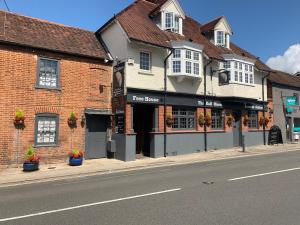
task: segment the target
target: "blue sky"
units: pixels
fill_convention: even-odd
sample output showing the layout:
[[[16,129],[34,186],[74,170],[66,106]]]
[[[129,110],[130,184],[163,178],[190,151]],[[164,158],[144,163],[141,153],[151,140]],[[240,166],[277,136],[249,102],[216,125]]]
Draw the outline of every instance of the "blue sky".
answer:
[[[300,43],[300,15],[299,11],[300,7],[300,0],[180,0],[186,14],[196,19],[201,23],[205,23],[221,15],[226,16],[233,30],[234,34],[232,40],[237,44],[259,57],[265,62],[271,57],[282,55],[287,51],[289,47]],[[132,0],[111,0],[107,1],[99,0],[85,0],[87,1],[71,0],[6,0],[12,12],[14,12],[29,16],[36,17],[56,22],[91,30],[96,30],[115,14],[134,1]],[[293,53],[300,57],[300,45],[299,48],[293,49]],[[0,8],[5,9],[4,1],[0,0]],[[275,57],[275,64],[279,64],[278,63]]]

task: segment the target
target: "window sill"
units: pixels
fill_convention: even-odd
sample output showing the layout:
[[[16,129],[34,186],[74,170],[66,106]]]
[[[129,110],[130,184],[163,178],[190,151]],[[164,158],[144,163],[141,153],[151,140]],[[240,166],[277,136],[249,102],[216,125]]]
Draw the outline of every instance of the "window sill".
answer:
[[[154,74],[150,71],[139,71],[138,74],[145,75],[154,76]]]
[[[36,144],[32,146],[35,148],[52,148],[50,147],[55,148],[60,147],[60,145],[56,144],[49,144],[45,145],[47,144],[43,145]]]
[[[239,83],[240,82],[231,82],[228,84],[233,84],[245,86],[255,87],[255,84]]]
[[[57,87],[54,88],[48,87],[39,86],[35,86],[35,89],[49,90],[49,91],[53,90],[54,91],[61,91],[61,88]]]

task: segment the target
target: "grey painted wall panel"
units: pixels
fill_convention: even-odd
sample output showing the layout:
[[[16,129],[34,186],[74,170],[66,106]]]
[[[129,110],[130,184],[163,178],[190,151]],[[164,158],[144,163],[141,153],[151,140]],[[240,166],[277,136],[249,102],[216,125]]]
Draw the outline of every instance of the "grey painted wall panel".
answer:
[[[117,152],[116,150],[116,159],[124,161],[134,161],[136,158],[136,151],[135,147],[136,143],[136,136],[134,135],[118,134],[114,134],[112,137],[113,141],[114,139],[116,143]]]

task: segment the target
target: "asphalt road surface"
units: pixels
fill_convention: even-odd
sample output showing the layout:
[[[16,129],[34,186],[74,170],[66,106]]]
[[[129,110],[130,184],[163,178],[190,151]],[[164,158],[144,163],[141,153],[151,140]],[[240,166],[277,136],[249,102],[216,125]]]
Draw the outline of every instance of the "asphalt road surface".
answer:
[[[10,187],[0,188],[0,225],[109,225],[239,225],[300,225],[300,151],[251,157],[175,166],[88,177]]]

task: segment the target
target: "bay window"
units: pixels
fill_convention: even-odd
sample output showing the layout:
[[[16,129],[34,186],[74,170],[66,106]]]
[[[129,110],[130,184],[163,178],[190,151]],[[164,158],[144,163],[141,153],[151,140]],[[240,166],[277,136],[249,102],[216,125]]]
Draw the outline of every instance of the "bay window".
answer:
[[[230,71],[231,77],[231,82],[235,83],[246,84],[250,84],[250,85],[254,84],[254,74],[253,65],[249,64],[251,63],[246,63],[237,61],[230,59],[232,60],[230,60],[223,62],[223,69]]]
[[[173,74],[186,75],[199,76],[200,74],[200,53],[192,50],[184,49],[175,49],[173,55],[171,59],[171,73]]]

